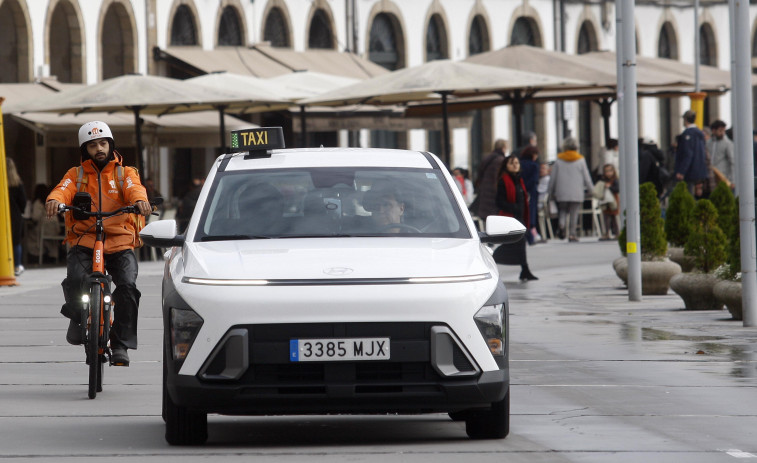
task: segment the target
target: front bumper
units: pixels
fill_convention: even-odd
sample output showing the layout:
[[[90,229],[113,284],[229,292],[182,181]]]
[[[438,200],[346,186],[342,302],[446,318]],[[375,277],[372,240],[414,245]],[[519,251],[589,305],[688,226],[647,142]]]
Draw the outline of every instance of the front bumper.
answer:
[[[284,389],[201,382],[197,377],[181,375],[167,375],[167,391],[176,405],[206,412],[230,415],[315,414],[330,414],[335,413],[358,414],[397,413],[401,414],[451,412],[475,408],[488,408],[492,403],[503,399],[510,387],[505,370],[482,372],[478,378],[452,381],[443,381],[432,384],[416,383],[400,383],[390,384],[386,382],[375,388],[365,384],[359,385],[353,382],[336,382],[314,387],[288,387]]]
[[[418,322],[414,323],[349,323],[250,325],[235,326],[229,331],[196,375],[178,375],[180,365],[174,364],[167,350],[166,385],[173,402],[180,406],[212,413],[250,415],[279,414],[374,413],[416,413],[449,412],[475,408],[485,408],[505,397],[509,387],[509,372],[506,358],[501,363],[501,369],[484,371],[447,326],[441,323]],[[296,338],[370,337],[379,335],[391,337],[391,360],[367,361],[294,362],[289,359],[289,341]]]

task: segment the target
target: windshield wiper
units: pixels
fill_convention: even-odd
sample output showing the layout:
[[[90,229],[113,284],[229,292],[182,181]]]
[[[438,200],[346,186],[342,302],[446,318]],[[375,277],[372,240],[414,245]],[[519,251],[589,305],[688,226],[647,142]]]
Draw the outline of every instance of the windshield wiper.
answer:
[[[271,236],[259,235],[251,235],[233,234],[228,235],[209,235],[201,237],[201,241],[213,241],[236,240],[259,239],[268,239],[272,238]]]

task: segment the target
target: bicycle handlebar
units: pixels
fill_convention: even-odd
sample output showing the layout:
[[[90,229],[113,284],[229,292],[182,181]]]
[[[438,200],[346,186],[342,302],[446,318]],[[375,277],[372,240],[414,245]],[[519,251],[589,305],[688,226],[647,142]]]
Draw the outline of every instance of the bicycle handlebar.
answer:
[[[125,213],[129,213],[142,214],[135,205],[131,205],[120,208],[113,211],[104,212],[98,211],[90,211],[71,205],[66,205],[62,203],[58,205],[58,212],[61,213],[67,211],[75,211],[89,217],[106,218]],[[151,203],[149,204],[154,207],[151,215],[160,215],[155,210],[155,204]]]

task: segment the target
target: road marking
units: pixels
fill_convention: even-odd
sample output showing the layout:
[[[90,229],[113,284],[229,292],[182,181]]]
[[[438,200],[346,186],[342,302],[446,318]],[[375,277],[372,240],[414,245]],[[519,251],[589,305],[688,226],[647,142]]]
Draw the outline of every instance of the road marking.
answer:
[[[737,458],[757,458],[757,455],[739,450],[740,449],[722,449],[720,450],[731,456]]]

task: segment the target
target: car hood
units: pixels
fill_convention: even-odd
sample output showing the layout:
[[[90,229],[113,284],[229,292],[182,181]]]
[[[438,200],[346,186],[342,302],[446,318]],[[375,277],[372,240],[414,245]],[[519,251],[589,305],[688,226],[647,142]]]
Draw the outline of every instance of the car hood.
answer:
[[[184,277],[220,279],[278,279],[293,280],[404,278],[462,276],[492,272],[492,264],[478,241],[469,239],[399,238],[320,238],[316,239],[291,239],[247,240],[201,243],[194,242],[186,243],[183,249]]]

